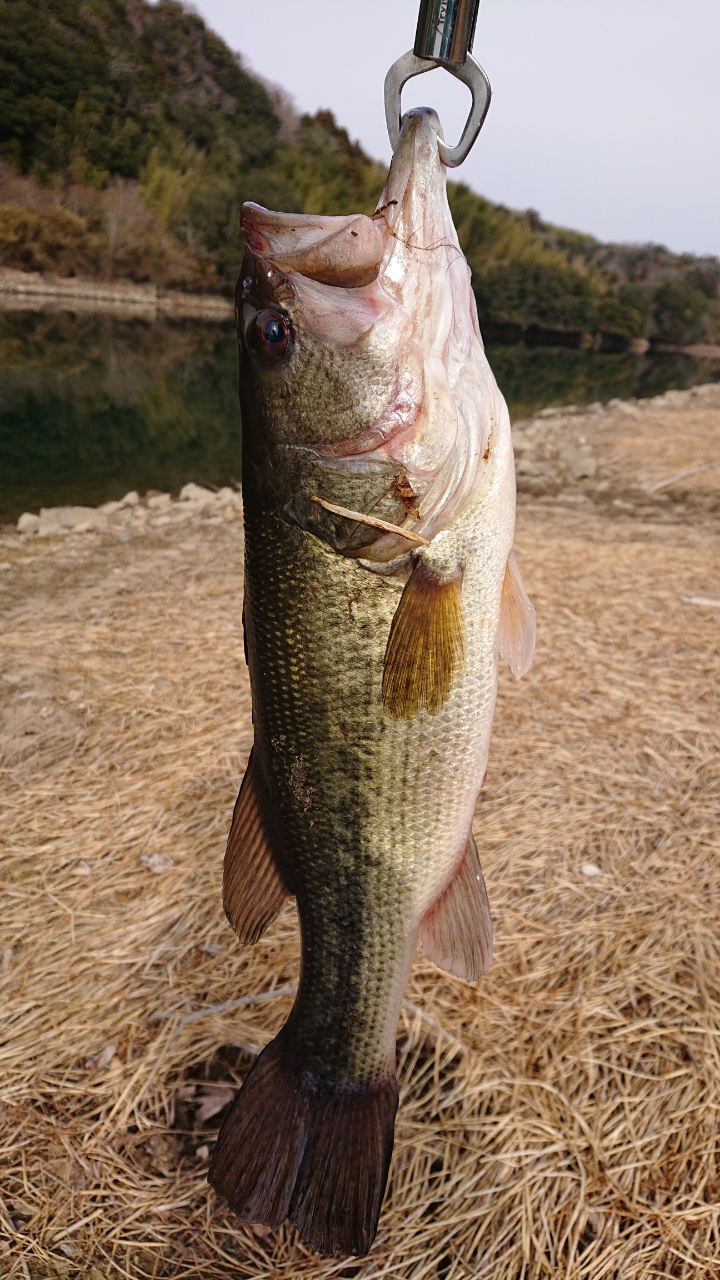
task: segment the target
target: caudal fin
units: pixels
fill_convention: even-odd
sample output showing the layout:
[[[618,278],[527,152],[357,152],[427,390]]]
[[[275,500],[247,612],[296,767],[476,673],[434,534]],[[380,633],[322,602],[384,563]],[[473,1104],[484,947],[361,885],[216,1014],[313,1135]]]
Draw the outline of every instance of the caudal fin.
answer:
[[[209,1172],[210,1183],[242,1220],[277,1227],[287,1216],[294,1222],[303,1241],[320,1254],[362,1256],[368,1252],[374,1240],[391,1159],[398,1094],[394,1072],[363,1086],[333,1085],[314,1079],[296,1067],[280,1035],[263,1051],[248,1076],[220,1130]]]

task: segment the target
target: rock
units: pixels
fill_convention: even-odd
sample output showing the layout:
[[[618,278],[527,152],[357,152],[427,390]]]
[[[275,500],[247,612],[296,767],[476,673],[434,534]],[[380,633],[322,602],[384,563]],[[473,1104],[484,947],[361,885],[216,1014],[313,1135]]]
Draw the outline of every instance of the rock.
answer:
[[[703,384],[692,388],[689,394],[692,399],[699,398],[712,404],[720,408],[720,383],[715,382],[713,383]]]
[[[614,398],[608,402],[607,407],[628,417],[637,418],[642,416],[640,410],[633,404],[618,398]]]
[[[121,509],[123,503],[118,501],[109,501],[99,506],[98,510],[102,513],[111,516]]]
[[[55,508],[41,508],[38,532],[40,537],[53,536],[70,531],[86,531],[91,530],[108,531],[108,516],[96,509],[88,507],[57,507]]]
[[[168,510],[172,503],[171,495],[167,493],[161,493],[149,498],[147,502],[148,507],[154,510],[163,512]]]
[[[191,502],[179,503],[175,504],[172,510],[172,519],[176,522],[181,522],[194,516],[201,508],[196,504]]]
[[[664,394],[663,399],[664,403],[670,407],[678,409],[684,408],[687,404],[689,399],[689,392],[680,390],[669,390]]]
[[[519,459],[516,465],[516,474],[520,476],[533,477],[554,478],[554,473],[551,466],[546,463],[535,461],[529,458],[524,457]]]
[[[192,482],[183,486],[180,495],[180,502],[191,502],[199,508],[206,506],[215,501],[216,495],[213,491],[198,485]]]
[[[173,860],[167,855],[163,853],[146,853],[138,856],[138,862],[142,865],[146,867],[155,874],[159,875],[171,870],[174,866]]]
[[[25,512],[19,518],[16,525],[17,531],[24,534],[37,534],[40,527],[40,518],[36,515],[31,513]]]
[[[215,502],[221,506],[233,506],[239,508],[242,506],[242,499],[240,494],[228,486],[223,486],[215,496]]]
[[[561,450],[561,456],[575,479],[593,478],[597,471],[597,462],[588,446],[568,446]]]
[[[129,491],[120,502],[120,507],[134,507],[138,505],[140,501],[139,495],[137,491]]]

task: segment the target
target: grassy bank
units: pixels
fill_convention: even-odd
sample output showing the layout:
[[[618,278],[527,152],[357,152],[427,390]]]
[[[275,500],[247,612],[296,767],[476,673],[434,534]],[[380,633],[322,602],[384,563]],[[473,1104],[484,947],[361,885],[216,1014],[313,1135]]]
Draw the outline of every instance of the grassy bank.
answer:
[[[720,471],[695,474],[652,502],[647,486],[702,459],[720,427],[720,407],[649,405],[639,418],[623,409],[525,423],[523,458],[555,440],[565,468],[561,491],[521,492],[516,548],[538,614],[539,642],[533,671],[520,685],[502,669],[489,772],[474,822],[494,916],[497,958],[477,988],[449,977],[417,955],[399,1027],[400,1106],[394,1164],[377,1242],[368,1260],[323,1261],[308,1253],[289,1226],[260,1234],[231,1216],[206,1186],[207,1161],[223,1114],[258,1051],[286,1018],[290,997],[224,1010],[218,1004],[297,982],[299,933],[291,906],[255,948],[239,948],[222,915],[220,885],[225,835],[252,740],[247,674],[242,655],[242,534],[237,509],[209,503],[180,521],[156,504],[115,531],[0,538],[0,868],[5,896],[0,950],[8,1036],[2,1046],[0,1266],[37,1280],[163,1277],[402,1277],[409,1280],[504,1276],[698,1280],[717,1266],[718,957],[720,876],[716,854],[719,739],[720,588],[717,507]],[[594,477],[572,482],[567,444],[582,448],[581,436],[602,462]]]

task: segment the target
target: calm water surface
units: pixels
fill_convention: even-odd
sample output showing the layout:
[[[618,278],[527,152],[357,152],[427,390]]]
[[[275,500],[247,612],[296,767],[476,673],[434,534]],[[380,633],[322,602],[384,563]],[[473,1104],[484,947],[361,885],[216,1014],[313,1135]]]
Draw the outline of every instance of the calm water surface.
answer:
[[[14,521],[22,511],[68,503],[93,505],[120,497],[130,489],[177,492],[188,479],[214,487],[240,481],[241,427],[237,396],[237,350],[233,325],[196,322],[125,320],[103,315],[7,313],[0,314],[0,522]],[[514,416],[524,416],[550,404],[585,403],[614,397],[647,396],[720,378],[720,363],[696,362],[685,356],[636,356],[555,349],[489,346],[488,356]]]

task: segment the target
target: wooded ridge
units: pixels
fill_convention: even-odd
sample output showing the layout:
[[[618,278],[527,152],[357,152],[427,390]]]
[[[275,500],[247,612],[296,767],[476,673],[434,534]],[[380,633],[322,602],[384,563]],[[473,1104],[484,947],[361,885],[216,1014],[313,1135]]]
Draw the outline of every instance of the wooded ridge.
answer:
[[[261,83],[200,17],[173,0],[26,0],[0,0],[0,267],[102,280],[121,279],[195,292],[232,292],[242,253],[237,210],[247,198],[281,210],[335,214],[373,210],[384,179],[384,168],[365,154],[327,110],[299,117],[282,90]],[[470,268],[485,335],[506,340],[554,340],[572,345],[623,346],[646,339],[656,344],[711,342],[720,338],[720,260],[673,254],[659,245],[615,245],[544,222],[535,211],[516,212],[488,201],[461,183],[450,183],[450,203]]]

